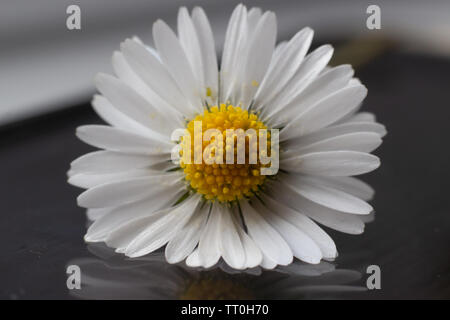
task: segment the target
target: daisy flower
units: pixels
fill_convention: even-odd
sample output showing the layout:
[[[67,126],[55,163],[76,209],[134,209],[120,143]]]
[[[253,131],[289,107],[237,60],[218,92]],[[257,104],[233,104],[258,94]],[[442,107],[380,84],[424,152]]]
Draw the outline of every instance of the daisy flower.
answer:
[[[334,242],[316,223],[348,234],[361,234],[364,228],[364,217],[374,210],[367,202],[373,195],[373,190],[366,184],[352,177],[376,169],[380,163],[379,159],[370,153],[381,144],[385,129],[372,114],[358,111],[368,91],[354,76],[350,65],[327,67],[334,49],[327,44],[308,53],[314,32],[309,28],[304,28],[287,41],[276,45],[276,18],[274,13],[238,5],[233,11],[227,29],[220,66],[216,55],[214,38],[207,17],[201,8],[194,8],[191,15],[185,7],[179,10],[177,35],[163,20],[153,24],[154,48],[146,46],[137,38],[125,40],[111,58],[116,76],[98,74],[95,84],[101,94],[95,96],[92,103],[95,110],[109,125],[88,125],[77,128],[77,136],[85,142],[102,150],[87,154],[72,162],[68,177],[71,184],[87,189],[77,199],[79,205],[88,209],[88,216],[94,221],[84,237],[87,242],[103,242],[130,257],[143,256],[165,246],[165,257],[170,264],[185,260],[188,266],[209,268],[222,260],[232,268],[240,270],[260,266],[268,269],[290,264],[295,258],[315,265],[323,259],[332,260],[338,255]],[[250,162],[250,153],[245,152],[244,163],[213,162],[190,162],[187,153],[205,152],[210,147],[205,139],[208,128],[224,134],[210,139],[217,143],[211,154],[215,159],[224,160],[229,142],[239,144],[235,136],[226,136],[227,129],[255,130],[258,136],[256,146],[263,155],[262,143],[270,145],[270,164],[259,159]],[[192,135],[193,146],[189,146],[188,136],[174,137],[177,128]],[[249,138],[240,142],[246,151],[256,144]],[[275,174],[265,175],[261,172],[276,162]],[[182,159],[176,164],[170,160],[175,153]],[[195,131],[196,122],[201,124],[200,132]],[[261,134],[266,129],[275,134]],[[200,144],[194,143],[200,133]]]

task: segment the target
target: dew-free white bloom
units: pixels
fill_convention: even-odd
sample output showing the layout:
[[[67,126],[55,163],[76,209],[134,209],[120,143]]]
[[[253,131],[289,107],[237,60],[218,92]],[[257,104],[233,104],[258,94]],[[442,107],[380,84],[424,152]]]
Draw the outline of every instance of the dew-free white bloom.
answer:
[[[289,41],[276,45],[276,19],[273,13],[239,5],[233,12],[228,26],[220,67],[217,61],[214,40],[208,20],[202,9],[196,7],[190,15],[184,7],[178,13],[178,36],[161,20],[153,25],[154,48],[147,47],[136,38],[126,40],[112,58],[116,77],[100,74],[95,81],[101,94],[93,97],[94,110],[110,125],[89,125],[78,128],[77,134],[84,142],[104,150],[85,155],[74,161],[69,172],[69,183],[88,189],[78,197],[78,204],[88,209],[88,215],[93,221],[84,239],[90,242],[103,242],[130,257],[142,256],[164,246],[167,261],[174,263],[185,260],[189,266],[212,267],[222,258],[231,268],[244,269],[259,266],[266,268],[290,264],[294,257],[306,262],[316,264],[322,259],[332,260],[338,255],[334,242],[316,223],[350,234],[361,234],[364,228],[364,216],[374,210],[366,201],[372,198],[373,190],[366,184],[352,176],[372,171],[380,165],[379,159],[370,153],[380,145],[386,132],[372,114],[358,111],[368,91],[354,76],[350,65],[327,67],[334,49],[326,44],[307,54],[314,32],[308,28],[301,30]],[[184,165],[178,170],[170,160],[171,151],[177,142],[171,141],[171,133],[176,129],[189,127],[194,119],[225,128],[280,128],[280,172],[274,177],[259,177],[255,165]]]

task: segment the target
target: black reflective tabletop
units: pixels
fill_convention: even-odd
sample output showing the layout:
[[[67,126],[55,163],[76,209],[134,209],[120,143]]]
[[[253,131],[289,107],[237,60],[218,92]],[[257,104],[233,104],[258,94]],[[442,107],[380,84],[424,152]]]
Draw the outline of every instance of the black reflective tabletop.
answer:
[[[145,298],[196,298],[203,297],[270,298],[360,298],[364,299],[401,298],[450,298],[450,150],[449,146],[450,98],[450,60],[393,52],[380,56],[357,70],[357,75],[370,90],[363,109],[376,113],[379,121],[387,126],[388,133],[382,146],[375,152],[382,160],[381,168],[362,178],[374,187],[376,195],[372,203],[376,211],[374,221],[366,225],[365,234],[358,236],[344,235],[327,229],[336,242],[340,255],[334,263],[323,263],[316,267],[296,263],[289,267],[270,271],[253,270],[244,274],[231,272],[224,267],[204,272],[165,264],[159,252],[134,261],[115,255],[102,245],[87,246],[82,240],[87,224],[84,210],[76,206],[76,196],[82,191],[66,184],[66,172],[72,160],[92,149],[81,142],[74,135],[76,127],[83,124],[101,122],[87,104],[2,129],[0,136],[0,189],[2,204],[0,219],[0,299]],[[66,267],[72,264],[79,265],[82,271],[82,291],[74,291],[67,288]],[[381,290],[366,290],[367,266],[379,265],[381,273]]]

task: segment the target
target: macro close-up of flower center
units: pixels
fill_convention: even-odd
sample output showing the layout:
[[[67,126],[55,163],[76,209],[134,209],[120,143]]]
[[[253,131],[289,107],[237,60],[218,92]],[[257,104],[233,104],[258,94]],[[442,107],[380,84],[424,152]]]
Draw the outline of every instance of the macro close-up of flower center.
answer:
[[[249,197],[258,192],[266,177],[261,174],[261,167],[268,165],[261,162],[257,154],[270,155],[270,132],[266,131],[267,127],[259,120],[257,115],[241,108],[231,105],[221,104],[220,107],[216,106],[206,109],[203,114],[198,115],[187,124],[188,136],[182,139],[181,159],[180,166],[185,174],[185,179],[189,182],[189,186],[208,200],[217,200],[221,202],[238,200],[244,197]],[[208,141],[204,138],[206,133],[211,129],[216,130]],[[266,142],[263,151],[259,142],[263,138]],[[202,128],[196,131],[196,124]],[[239,153],[243,154],[240,160]],[[195,159],[198,154],[199,161]]]

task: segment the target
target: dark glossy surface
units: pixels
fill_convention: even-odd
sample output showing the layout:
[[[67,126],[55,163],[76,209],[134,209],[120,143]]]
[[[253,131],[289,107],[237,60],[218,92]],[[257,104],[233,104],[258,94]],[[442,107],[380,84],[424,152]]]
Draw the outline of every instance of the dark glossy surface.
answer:
[[[359,286],[365,284],[367,266],[374,264],[381,266],[382,290],[361,292],[352,290],[344,294],[319,292],[312,296],[318,298],[344,297],[369,299],[392,298],[450,298],[450,151],[449,147],[450,93],[450,61],[435,58],[412,56],[401,54],[388,54],[377,59],[358,71],[357,75],[370,90],[363,109],[376,113],[380,122],[386,125],[389,132],[382,146],[375,152],[383,161],[380,169],[364,177],[377,191],[373,204],[376,210],[376,220],[367,225],[365,233],[359,237],[330,232],[336,241],[340,255],[335,264],[336,269],[354,270],[361,273],[362,279],[356,280],[351,277],[341,282]],[[71,110],[5,129],[0,134],[0,191],[2,202],[2,211],[0,215],[0,299],[27,299],[72,298],[66,287],[66,264],[85,256],[100,263],[100,270],[93,268],[93,276],[102,275],[112,282],[118,279],[137,289],[140,276],[146,285],[143,298],[155,298],[154,291],[157,286],[154,282],[161,281],[174,267],[157,269],[161,262],[150,262],[150,266],[144,265],[129,278],[129,271],[135,262],[129,264],[119,257],[105,258],[104,254],[92,254],[82,240],[86,225],[84,210],[76,206],[76,197],[80,190],[66,184],[66,172],[71,161],[91,149],[76,139],[74,132],[77,125],[100,122],[87,104]],[[285,283],[296,284],[301,287],[310,283],[284,272],[283,277]],[[270,284],[263,274],[243,283],[251,287]],[[275,290],[264,298],[284,297],[282,286],[274,286]],[[324,276],[314,279],[324,285],[336,285],[335,280]],[[311,297],[302,290],[293,290],[293,298]],[[228,275],[230,281],[241,281],[240,275]],[[96,297],[96,290],[92,290],[89,297]],[[134,296],[129,291],[122,291],[129,297]],[[124,268],[123,272],[117,272],[117,266]],[[188,278],[184,271],[176,271]]]

